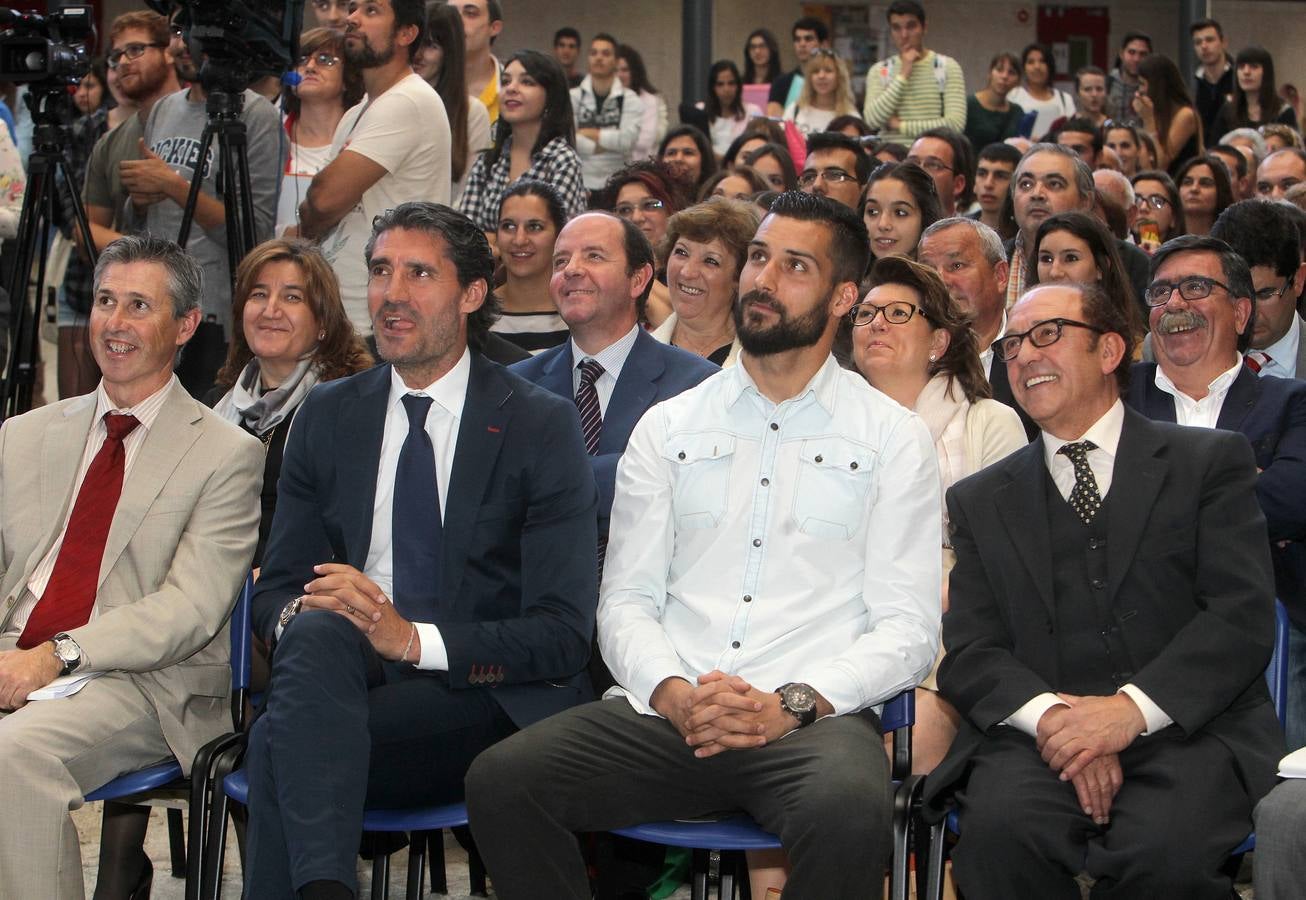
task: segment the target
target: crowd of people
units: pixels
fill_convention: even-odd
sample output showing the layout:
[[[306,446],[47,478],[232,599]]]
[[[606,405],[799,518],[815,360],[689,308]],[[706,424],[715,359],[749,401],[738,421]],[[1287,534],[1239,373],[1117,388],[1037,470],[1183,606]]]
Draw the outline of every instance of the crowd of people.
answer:
[[[861,96],[823,18],[802,16],[789,29],[797,67],[784,72],[776,34],[760,27],[709,69],[701,103],[677,103],[653,84],[637,43],[560,27],[551,48],[493,52],[508,23],[497,0],[313,2],[293,73],[252,83],[242,97],[256,246],[236,262],[225,216],[230,174],[198,153],[207,116],[203,48],[184,13],[128,12],[110,23],[102,56],[76,88],[68,167],[87,208],[89,235],[61,208],[69,260],[57,295],[58,397],[0,428],[0,771],[0,896],[80,898],[85,892],[71,808],[111,778],[172,757],[188,770],[199,746],[228,730],[228,615],[250,570],[255,667],[263,697],[248,733],[247,895],[321,900],[354,897],[364,809],[467,801],[471,833],[499,898],[655,897],[665,855],[601,833],[642,822],[744,810],[784,846],[748,854],[753,897],[879,897],[895,802],[878,714],[888,699],[914,692],[913,773],[925,776],[921,817],[959,813],[952,874],[967,898],[1078,896],[1077,875],[1121,896],[1229,897],[1229,854],[1255,829],[1258,900],[1296,897],[1306,866],[1306,780],[1276,778],[1284,752],[1306,747],[1306,379],[1306,163],[1295,95],[1260,46],[1231,51],[1216,19],[1191,25],[1198,70],[1186,75],[1140,31],[1122,36],[1114,65],[1061,73],[1046,43],[1001,50],[979,74],[928,46],[928,13],[917,0],[892,0],[884,24],[896,51],[868,67]],[[107,803],[96,900],[148,897],[147,808]],[[25,186],[21,106],[0,131],[0,239],[14,237]],[[1275,639],[1276,599],[1286,611],[1288,689],[1277,716],[1264,677]],[[175,241],[196,178],[194,226],[184,250]]]

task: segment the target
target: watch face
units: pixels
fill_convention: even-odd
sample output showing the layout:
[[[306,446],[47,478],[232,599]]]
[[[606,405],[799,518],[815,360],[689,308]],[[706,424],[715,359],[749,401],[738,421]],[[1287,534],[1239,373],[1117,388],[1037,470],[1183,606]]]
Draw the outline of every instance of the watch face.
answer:
[[[794,683],[786,686],[783,694],[786,704],[796,711],[803,711],[813,708],[815,704],[815,691],[807,685]]]

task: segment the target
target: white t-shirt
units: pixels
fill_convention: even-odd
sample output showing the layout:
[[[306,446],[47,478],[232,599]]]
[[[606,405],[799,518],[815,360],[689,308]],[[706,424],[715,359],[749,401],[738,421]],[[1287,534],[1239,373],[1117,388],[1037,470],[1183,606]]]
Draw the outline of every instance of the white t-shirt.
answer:
[[[373,217],[406,201],[419,200],[449,205],[452,199],[450,161],[451,133],[443,102],[432,86],[413,72],[375,99],[367,98],[347,112],[337,127],[331,148],[332,160],[345,150],[356,152],[384,167],[387,173],[366,191],[359,202],[323,240],[322,250],[338,276],[346,313],[361,335],[370,335],[372,330],[366,303],[367,272],[364,256],[365,245],[371,234]]]
[[[801,107],[796,104],[792,104],[785,110],[784,118],[794,121],[802,134],[808,134],[825,131],[830,122],[834,120],[840,113],[836,110],[827,110],[809,106]]]
[[[281,237],[287,228],[299,224],[298,208],[306,196],[313,177],[333,158],[331,144],[315,147],[307,147],[291,141],[287,164],[282,176],[275,229],[276,236]]]

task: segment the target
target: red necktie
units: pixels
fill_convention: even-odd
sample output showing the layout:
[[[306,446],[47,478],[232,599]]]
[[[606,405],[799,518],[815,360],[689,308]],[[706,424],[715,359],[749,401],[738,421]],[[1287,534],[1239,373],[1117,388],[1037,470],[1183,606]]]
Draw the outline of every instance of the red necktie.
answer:
[[[92,461],[77,496],[53,571],[43,594],[31,614],[17,644],[22,650],[34,647],[57,634],[87,623],[94,602],[104,548],[121,491],[125,465],[124,439],[139,423],[135,416],[109,413],[105,417],[107,437]]]

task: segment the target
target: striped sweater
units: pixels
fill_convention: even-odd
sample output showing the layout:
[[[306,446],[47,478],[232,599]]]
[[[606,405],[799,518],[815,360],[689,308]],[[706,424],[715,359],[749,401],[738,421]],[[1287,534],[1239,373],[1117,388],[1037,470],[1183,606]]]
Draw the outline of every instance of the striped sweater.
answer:
[[[908,79],[901,76],[901,61],[898,55],[876,63],[867,73],[864,119],[873,128],[878,130],[881,139],[909,144],[920,134],[933,128],[946,126],[964,132],[966,120],[966,91],[963,73],[958,63],[949,57],[928,50],[924,57],[915,63]],[[900,127],[895,131],[888,128],[889,119],[896,116],[900,119]]]

